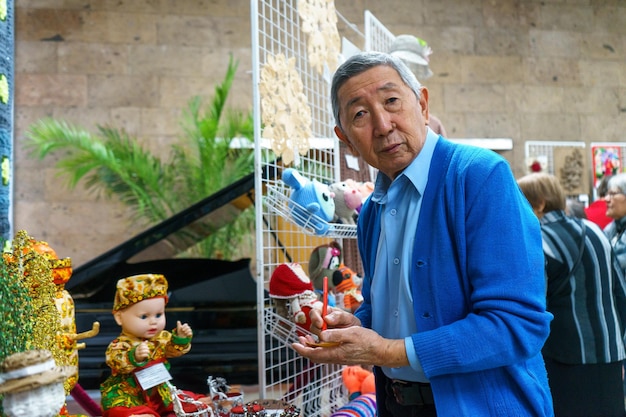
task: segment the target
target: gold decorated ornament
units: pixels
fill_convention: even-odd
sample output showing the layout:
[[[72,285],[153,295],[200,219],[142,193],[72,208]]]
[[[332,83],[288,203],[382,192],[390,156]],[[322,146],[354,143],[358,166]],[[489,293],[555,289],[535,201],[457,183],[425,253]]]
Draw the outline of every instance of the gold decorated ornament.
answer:
[[[47,257],[36,250],[40,244],[28,235],[25,231],[21,230],[17,233],[13,243],[13,251],[11,259],[16,261],[24,283],[32,300],[31,306],[33,313],[32,321],[33,331],[33,338],[32,343],[35,348],[49,350],[57,363],[62,363],[63,355],[57,340],[61,327],[57,310],[55,306],[56,290],[52,277],[52,271]]]
[[[32,348],[33,322],[34,315],[32,298],[29,290],[23,281],[23,261],[24,255],[20,252],[13,252],[12,247],[7,240],[8,245],[3,251],[0,268],[0,309],[1,313],[0,328],[0,360],[12,354]]]
[[[19,231],[14,239],[11,252],[5,255],[5,261],[17,270],[31,299],[30,307],[32,312],[27,320],[31,320],[32,332],[30,345],[35,348],[49,351],[57,365],[71,369],[62,384],[65,396],[69,394],[78,381],[78,350],[85,347],[85,343],[76,343],[79,340],[95,336],[99,331],[99,323],[95,322],[91,330],[81,333],[76,332],[74,301],[65,287],[72,274],[72,266],[70,258],[59,259],[55,251],[49,246],[47,242],[35,240],[24,231]],[[67,410],[64,404],[63,411]]]
[[[99,333],[99,323],[95,321],[91,330],[78,334],[76,328],[74,300],[64,286],[71,277],[73,272],[71,258],[59,258],[54,249],[50,247],[48,243],[43,241],[32,241],[32,248],[46,260],[50,269],[50,277],[55,287],[54,303],[60,328],[56,336],[57,346],[60,353],[54,356],[58,366],[72,366],[76,371],[67,377],[64,383],[65,392],[68,396],[78,381],[78,350],[85,348],[85,343],[76,343],[79,340],[94,336]]]
[[[311,127],[312,121],[311,110],[308,104],[306,96],[303,91],[303,84],[298,73],[295,68],[295,58],[286,58],[282,53],[275,56],[269,56],[261,71],[260,77],[259,90],[261,98],[263,130],[262,136],[270,141],[272,150],[276,155],[282,157],[284,165],[289,165],[300,155],[304,155],[310,150]]]
[[[309,64],[320,74],[323,74],[324,64],[326,64],[330,72],[334,72],[337,67],[341,43],[339,34],[337,28],[337,17],[334,2],[334,0],[298,0],[298,10],[301,20],[301,28],[304,33],[308,35],[307,42],[307,48]]]

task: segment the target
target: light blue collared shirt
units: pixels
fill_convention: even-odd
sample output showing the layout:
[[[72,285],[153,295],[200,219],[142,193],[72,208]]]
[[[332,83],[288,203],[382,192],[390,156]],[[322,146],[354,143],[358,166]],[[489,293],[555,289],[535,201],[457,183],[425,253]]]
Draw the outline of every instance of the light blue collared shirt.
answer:
[[[391,182],[385,174],[379,173],[371,201],[382,205],[381,230],[371,291],[372,329],[385,338],[394,339],[404,339],[406,351],[411,367],[382,368],[385,374],[390,378],[422,382],[428,381],[423,371],[412,342],[411,335],[418,331],[415,321],[410,279],[411,259],[414,246],[415,235],[422,201],[421,197],[425,190],[434,149],[439,137],[428,127],[425,143],[418,155],[406,169]]]

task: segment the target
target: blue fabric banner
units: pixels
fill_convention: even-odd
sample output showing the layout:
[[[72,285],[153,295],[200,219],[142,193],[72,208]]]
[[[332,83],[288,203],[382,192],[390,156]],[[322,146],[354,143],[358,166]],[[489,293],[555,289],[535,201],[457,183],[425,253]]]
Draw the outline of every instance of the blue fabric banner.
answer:
[[[12,190],[13,154],[13,138],[14,76],[14,5],[12,0],[0,0],[0,164],[1,170],[0,193],[0,237],[6,241],[12,238]]]

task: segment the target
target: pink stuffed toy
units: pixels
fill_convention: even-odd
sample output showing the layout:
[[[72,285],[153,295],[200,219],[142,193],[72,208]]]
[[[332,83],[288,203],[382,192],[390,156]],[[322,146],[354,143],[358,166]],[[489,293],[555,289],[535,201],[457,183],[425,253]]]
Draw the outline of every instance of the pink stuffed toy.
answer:
[[[355,225],[355,219],[358,215],[362,202],[363,198],[361,193],[354,182],[342,181],[334,183],[329,186],[330,191],[334,194],[335,212],[335,216],[334,220],[344,224]]]

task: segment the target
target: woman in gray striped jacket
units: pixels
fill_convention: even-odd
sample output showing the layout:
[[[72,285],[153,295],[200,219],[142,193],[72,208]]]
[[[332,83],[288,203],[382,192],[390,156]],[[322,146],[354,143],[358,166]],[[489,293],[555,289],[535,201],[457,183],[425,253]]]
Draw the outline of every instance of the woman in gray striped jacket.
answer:
[[[554,315],[549,336],[542,351],[546,365],[556,416],[624,416],[624,392],[622,380],[622,362],[626,357],[624,342],[624,329],[626,322],[626,283],[621,269],[607,237],[597,225],[587,220],[567,216],[565,212],[566,195],[557,177],[542,172],[521,177],[517,182],[531,205],[541,224],[547,283],[547,310]]]

